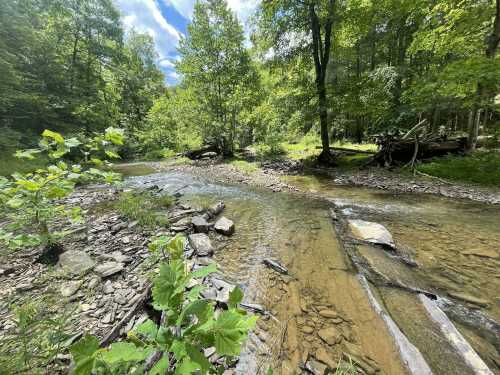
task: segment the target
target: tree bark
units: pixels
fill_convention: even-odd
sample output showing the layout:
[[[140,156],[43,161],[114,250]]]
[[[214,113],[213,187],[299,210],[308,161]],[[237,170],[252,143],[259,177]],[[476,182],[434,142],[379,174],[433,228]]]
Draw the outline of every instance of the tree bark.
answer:
[[[313,55],[316,77],[316,86],[318,98],[319,111],[319,115],[321,131],[322,151],[318,160],[327,164],[334,164],[333,156],[330,152],[329,144],[328,125],[327,99],[326,88],[326,74],[329,62],[331,43],[331,38],[335,0],[330,0],[328,4],[328,15],[325,23],[324,32],[324,44],[321,37],[321,26],[316,11],[314,3],[309,4],[310,25],[313,39]]]

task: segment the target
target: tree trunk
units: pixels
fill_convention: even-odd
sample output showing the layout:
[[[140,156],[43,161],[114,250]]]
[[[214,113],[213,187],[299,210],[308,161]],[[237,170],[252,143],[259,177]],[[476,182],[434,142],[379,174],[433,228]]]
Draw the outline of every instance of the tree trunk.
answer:
[[[326,92],[326,76],[330,54],[332,26],[333,24],[333,15],[335,0],[330,0],[328,4],[328,15],[324,29],[324,45],[321,36],[321,28],[319,19],[316,13],[315,5],[312,2],[309,6],[310,24],[313,40],[313,55],[316,77],[316,88],[318,97],[320,125],[321,131],[322,151],[318,159],[319,162],[327,164],[334,164],[334,160],[333,156],[330,152],[329,144],[328,127],[327,97]]]

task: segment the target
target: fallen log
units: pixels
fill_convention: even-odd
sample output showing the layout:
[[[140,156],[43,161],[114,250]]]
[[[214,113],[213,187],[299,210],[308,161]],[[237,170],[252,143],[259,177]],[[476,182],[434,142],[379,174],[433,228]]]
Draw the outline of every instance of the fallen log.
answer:
[[[201,148],[200,149],[190,150],[183,153],[181,155],[189,158],[190,159],[198,159],[202,157],[202,155],[208,152],[212,152],[219,153],[219,151],[218,147],[212,145],[208,145]]]
[[[329,147],[330,150],[345,152],[355,154],[366,154],[373,155],[378,153],[375,151],[362,150],[345,148],[341,147]],[[319,146],[316,146],[316,149],[320,149],[323,147]]]
[[[419,160],[442,156],[449,154],[460,154],[465,152],[466,146],[466,137],[444,140],[424,140],[418,141],[418,146],[415,145],[415,140],[406,140],[398,139],[388,136],[379,140],[380,147],[380,151],[375,155],[374,160],[380,165],[391,165],[395,163],[411,163],[412,160]]]

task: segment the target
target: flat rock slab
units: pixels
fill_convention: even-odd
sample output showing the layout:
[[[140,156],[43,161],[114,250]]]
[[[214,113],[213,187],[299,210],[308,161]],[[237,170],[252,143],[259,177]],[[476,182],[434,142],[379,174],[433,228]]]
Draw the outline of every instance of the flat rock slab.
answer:
[[[101,278],[107,277],[120,272],[122,271],[124,267],[124,263],[112,262],[105,262],[95,267],[94,271],[100,276],[103,277]]]
[[[59,260],[58,264],[65,270],[73,274],[81,274],[85,273],[91,269],[95,266],[95,262],[87,253],[83,251],[74,250],[70,250],[63,253],[59,256]]]
[[[489,301],[481,298],[466,294],[467,293],[455,292],[449,292],[448,294],[452,297],[453,297],[460,300],[483,307],[489,307]]]
[[[209,230],[210,225],[206,219],[202,216],[194,216],[191,221],[194,228],[195,232],[200,233],[207,233]]]
[[[392,236],[390,232],[382,225],[378,223],[365,221],[363,220],[353,219],[347,221],[352,234],[356,238],[367,242],[384,245],[394,248],[396,247]]]
[[[69,297],[76,293],[81,286],[83,282],[80,280],[76,280],[78,281],[70,281],[63,284],[60,289],[61,295],[64,297]]]
[[[213,247],[209,238],[206,234],[202,233],[195,233],[197,234],[192,234],[188,236],[189,243],[191,246],[199,256],[211,256],[214,251]]]
[[[218,232],[225,235],[231,235],[233,234],[235,229],[234,222],[230,220],[223,216],[223,217],[217,220],[214,226],[214,229]]]
[[[327,327],[329,328],[320,329],[322,330],[318,331],[318,336],[325,342],[330,345],[334,345],[340,343],[342,340],[342,332],[337,329],[338,328],[332,327]]]

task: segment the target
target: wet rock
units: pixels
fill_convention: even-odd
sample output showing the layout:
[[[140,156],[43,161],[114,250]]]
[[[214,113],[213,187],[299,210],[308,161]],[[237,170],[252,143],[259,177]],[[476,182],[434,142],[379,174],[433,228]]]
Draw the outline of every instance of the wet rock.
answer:
[[[325,328],[318,331],[318,336],[325,342],[330,345],[334,345],[340,343],[342,339],[342,332],[337,329],[338,328],[332,327],[327,327],[329,328]]]
[[[226,235],[232,235],[234,232],[235,227],[234,226],[234,222],[230,220],[223,216],[215,222],[214,228],[217,232]]]
[[[200,158],[206,158],[208,159],[216,157],[218,154],[215,152],[206,152],[202,154],[201,153]]]
[[[328,368],[325,364],[322,363],[311,358],[307,361],[305,365],[305,369],[310,373],[314,375],[326,375]]]
[[[465,293],[457,292],[449,292],[448,294],[452,297],[469,303],[483,307],[489,307],[489,301],[481,298],[472,296]]]
[[[282,274],[288,274],[288,269],[283,266],[277,262],[273,260],[269,259],[265,259],[261,262],[267,266]]]
[[[211,256],[214,252],[211,242],[209,238],[206,234],[200,233],[188,235],[188,239],[190,244],[198,255],[203,257],[204,256]]]
[[[83,251],[74,250],[70,250],[63,253],[59,256],[59,266],[66,270],[68,272],[74,274],[81,274],[85,273],[91,269],[95,266],[95,262],[87,253]]]
[[[106,262],[101,264],[100,264],[94,269],[97,274],[103,278],[107,277],[120,272],[122,271],[124,267],[124,263],[112,262]]]
[[[76,280],[78,281],[70,281],[63,284],[60,289],[61,295],[64,297],[69,297],[76,293],[81,286],[83,282],[80,280]]]
[[[384,226],[378,223],[365,221],[363,220],[352,219],[348,221],[349,227],[353,235],[358,239],[369,242],[384,245],[395,249],[395,244],[391,234]]]
[[[336,369],[337,366],[339,361],[324,348],[320,347],[316,352],[314,356],[317,360],[325,364],[331,369]]]
[[[256,313],[263,315],[267,315],[268,313],[264,307],[260,305],[256,304],[246,303],[240,303],[240,305],[239,306],[244,309],[251,312]]]
[[[337,318],[338,316],[338,315],[335,311],[331,310],[321,310],[320,312],[319,310],[319,315],[325,318]]]
[[[473,249],[468,249],[462,252],[463,255],[473,255],[475,256],[487,258],[491,258],[495,259],[499,257],[499,255],[494,249],[488,248],[471,248]]]
[[[308,325],[301,327],[302,332],[306,334],[312,334],[314,332],[314,328],[310,326],[306,326]]]
[[[207,233],[209,230],[210,225],[207,221],[203,216],[194,216],[191,221],[194,228],[195,232],[200,233]]]
[[[220,201],[215,204],[211,206],[203,216],[207,219],[216,217],[218,215],[224,210],[225,206],[225,204],[221,201]]]

